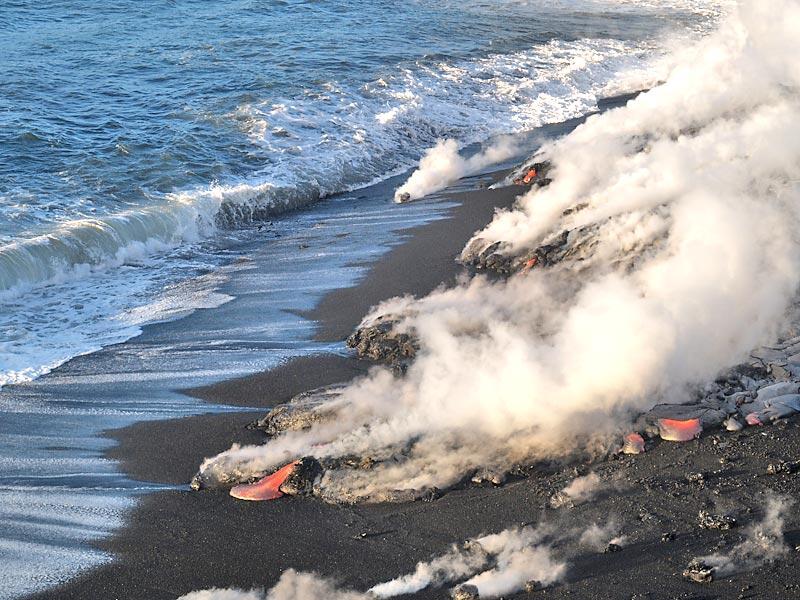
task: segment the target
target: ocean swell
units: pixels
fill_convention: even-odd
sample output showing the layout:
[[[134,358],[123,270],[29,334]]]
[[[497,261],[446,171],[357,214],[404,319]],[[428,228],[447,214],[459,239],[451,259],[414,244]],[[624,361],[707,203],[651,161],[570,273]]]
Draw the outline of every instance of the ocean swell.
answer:
[[[32,234],[20,233],[0,248],[0,300],[16,297],[34,287],[79,278],[103,270],[137,262],[180,245],[204,239],[219,231],[239,228],[312,203],[331,194],[350,191],[399,173],[416,163],[422,151],[444,137],[456,139],[461,146],[479,142],[497,133],[526,130],[585,114],[595,108],[597,99],[620,73],[636,71],[638,81],[656,76],[647,70],[656,45],[597,39],[553,41],[511,54],[496,54],[461,62],[427,60],[358,88],[328,83],[297,98],[244,104],[226,117],[247,135],[257,156],[264,156],[264,168],[241,182],[227,185],[216,184],[163,194],[147,194],[143,204],[120,212],[88,217],[80,213]]]

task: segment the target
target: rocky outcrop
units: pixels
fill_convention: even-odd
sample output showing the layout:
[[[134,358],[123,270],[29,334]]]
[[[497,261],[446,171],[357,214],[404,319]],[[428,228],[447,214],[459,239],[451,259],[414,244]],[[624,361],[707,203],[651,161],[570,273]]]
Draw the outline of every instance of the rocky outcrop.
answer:
[[[344,385],[334,385],[319,388],[299,394],[286,403],[275,406],[267,415],[252,424],[252,428],[259,429],[271,436],[288,431],[296,431],[309,428],[316,423],[335,418],[338,410],[331,404],[334,400],[338,399],[345,387]]]
[[[402,318],[395,315],[383,315],[362,323],[359,327],[346,341],[347,346],[354,349],[359,357],[390,365],[401,370],[414,358],[418,350],[418,344],[413,333],[399,330]]]

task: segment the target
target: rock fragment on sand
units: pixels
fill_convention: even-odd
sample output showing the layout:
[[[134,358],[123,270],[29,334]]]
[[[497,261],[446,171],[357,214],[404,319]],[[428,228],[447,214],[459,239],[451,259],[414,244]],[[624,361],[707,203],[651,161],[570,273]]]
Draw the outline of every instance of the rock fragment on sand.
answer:
[[[729,530],[736,527],[737,523],[736,519],[730,516],[726,515],[713,514],[706,511],[700,511],[698,515],[698,523],[701,528],[706,529]]]
[[[702,486],[705,482],[705,477],[703,473],[691,473],[686,476],[688,482],[697,484]]]
[[[789,462],[783,461],[769,464],[767,468],[767,473],[771,475],[784,474],[793,474],[800,470],[800,461]]]
[[[319,388],[299,394],[286,403],[275,406],[266,416],[256,422],[254,427],[272,436],[289,431],[297,431],[309,428],[316,423],[336,418],[336,410],[332,408],[331,403],[339,397],[344,389],[344,385],[334,385]]]
[[[475,473],[471,479],[472,483],[476,484],[489,483],[496,486],[502,485],[506,480],[506,474],[502,471],[491,469],[481,469]]]
[[[575,506],[573,500],[569,495],[562,491],[560,491],[555,493],[550,497],[549,502],[550,507],[556,509],[564,507],[570,508]]]
[[[739,420],[732,416],[726,419],[723,423],[727,431],[733,432],[742,430],[744,426]]]
[[[544,589],[544,587],[540,581],[536,580],[530,580],[525,583],[524,590],[527,593],[532,593]]]
[[[619,544],[612,542],[611,542],[605,547],[606,548],[602,551],[607,554],[610,553],[616,553],[622,550],[622,548]]]
[[[454,588],[451,593],[451,598],[454,600],[479,600],[480,598],[479,592],[476,586],[469,584],[463,584]]]
[[[659,434],[662,439],[668,441],[685,442],[693,440],[699,437],[703,430],[701,422],[699,418],[683,420],[662,418],[658,420]]]
[[[682,574],[684,579],[692,582],[705,584],[713,582],[714,574],[714,569],[701,559],[695,557],[689,564]]]
[[[624,438],[624,444],[622,450],[623,453],[629,455],[637,455],[645,452],[645,442],[643,438],[640,434],[633,432],[635,433],[628,433]]]

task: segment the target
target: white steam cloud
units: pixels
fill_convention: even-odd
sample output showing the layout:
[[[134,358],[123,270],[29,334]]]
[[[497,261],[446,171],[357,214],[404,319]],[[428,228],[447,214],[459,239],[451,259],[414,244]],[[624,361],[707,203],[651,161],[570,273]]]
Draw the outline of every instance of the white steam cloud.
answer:
[[[411,594],[431,586],[437,586],[464,578],[486,568],[490,559],[488,552],[478,543],[472,542],[460,547],[454,545],[449,552],[428,562],[419,562],[414,572],[375,586],[369,590],[377,598],[386,598],[404,594]]]
[[[477,587],[482,598],[491,598],[521,590],[528,581],[535,581],[543,588],[561,580],[566,573],[566,563],[555,560],[546,541],[551,532],[547,526],[508,529],[500,533],[483,536],[452,547],[448,552],[428,562],[419,563],[414,572],[375,586],[365,593],[339,589],[332,581],[310,573],[303,573],[290,569],[283,573],[275,586],[267,592],[257,590],[245,591],[234,589],[214,589],[198,591],[183,596],[178,600],[320,600],[367,600],[415,593],[430,586],[438,587],[469,578],[467,582]]]
[[[746,358],[750,349],[771,340],[781,329],[800,280],[800,98],[800,62],[795,58],[800,31],[800,4],[796,0],[744,1],[719,31],[698,43],[662,84],[622,108],[594,116],[568,136],[545,147],[542,152],[553,164],[551,186],[524,195],[516,209],[499,214],[469,248],[497,242],[505,256],[522,256],[568,229],[563,260],[496,283],[482,277],[421,299],[401,298],[382,304],[376,312],[403,316],[398,327],[415,334],[420,351],[403,377],[381,368],[347,386],[337,400],[337,419],[275,437],[265,445],[232,449],[205,462],[200,470],[208,480],[229,481],[260,475],[306,454],[323,459],[356,455],[371,459],[371,468],[327,468],[316,489],[324,499],[339,502],[381,501],[455,484],[475,469],[506,471],[515,465],[592,448],[599,439],[623,432],[631,416],[658,403],[690,400],[690,389]]]
[[[611,544],[621,546],[626,542],[626,537],[619,534],[619,526],[616,520],[612,519],[603,526],[593,523],[582,532],[579,539],[579,544],[587,548],[597,551],[603,551]]]
[[[233,588],[229,589],[213,588],[212,589],[196,591],[182,596],[177,600],[264,600],[264,593],[256,590],[245,591]]]
[[[734,573],[752,570],[764,564],[773,562],[789,554],[789,548],[784,540],[784,527],[787,513],[793,504],[791,499],[773,495],[768,498],[763,519],[748,530],[746,539],[734,547],[727,553],[718,553],[698,559],[704,564],[711,568],[715,577],[725,577]]]
[[[207,590],[195,591],[180,597],[178,600],[321,600],[370,600],[371,596],[357,592],[339,589],[332,581],[318,576],[312,573],[304,573],[289,569],[282,574],[277,584],[267,592],[260,590],[245,591],[234,589],[223,589],[215,588]]]
[[[456,140],[440,140],[437,145],[427,151],[420,161],[419,167],[402,186],[395,191],[395,201],[413,200],[441,190],[463,177],[478,173],[487,167],[513,157],[519,152],[511,137],[502,137],[478,153],[468,158],[463,158],[460,154]]]
[[[588,475],[575,478],[575,479],[561,491],[575,502],[585,502],[594,496],[602,488],[602,482],[599,476],[595,473],[589,473]]]
[[[515,592],[523,588],[527,582],[534,581],[544,587],[560,581],[566,574],[567,564],[554,559],[550,548],[542,542],[549,532],[546,527],[507,530],[501,533],[480,538],[478,542],[489,554],[495,556],[496,566],[472,577],[466,583],[477,587],[481,597],[492,598]]]
[[[373,587],[368,591],[378,598],[384,598],[413,593],[432,585],[437,586],[471,577],[465,583],[477,587],[481,597],[491,598],[521,590],[528,581],[537,581],[540,586],[548,586],[564,578],[567,565],[554,559],[550,548],[545,542],[550,530],[545,525],[535,528],[512,528],[497,534],[484,536],[471,541],[461,547],[455,546],[447,553],[427,563],[419,563],[413,573]]]

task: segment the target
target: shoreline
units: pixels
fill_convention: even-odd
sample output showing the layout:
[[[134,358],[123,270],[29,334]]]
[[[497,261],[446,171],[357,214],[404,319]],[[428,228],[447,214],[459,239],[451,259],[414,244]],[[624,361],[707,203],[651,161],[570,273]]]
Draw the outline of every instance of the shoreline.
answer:
[[[229,448],[232,443],[261,443],[263,434],[242,428],[272,406],[286,402],[298,393],[319,387],[347,381],[366,372],[373,364],[348,355],[325,353],[291,359],[271,370],[182,391],[191,396],[210,403],[241,407],[243,412],[205,415],[155,422],[144,421],[107,434],[119,444],[108,451],[107,456],[120,462],[122,470],[135,478],[161,483],[188,484],[199,464],[197,448],[193,446],[190,455],[196,459],[193,463],[181,452],[171,454],[170,465],[163,464],[158,451],[151,447],[153,440],[173,440],[188,436],[194,428],[205,433],[203,441],[207,457]],[[446,198],[460,200],[461,204],[450,210],[447,217],[411,229],[404,241],[373,263],[365,276],[355,286],[336,289],[325,295],[315,308],[305,314],[319,322],[315,339],[328,342],[341,341],[353,331],[369,308],[390,296],[406,294],[424,295],[443,284],[454,280],[461,270],[455,259],[472,233],[490,218],[495,209],[509,206],[522,190],[517,185],[499,190],[481,190],[450,195]],[[429,259],[425,270],[413,269],[420,256]],[[185,467],[191,463],[191,472]]]
[[[204,456],[228,447],[232,441],[263,441],[261,434],[243,428],[267,407],[302,389],[351,377],[358,369],[348,357],[325,355],[292,361],[272,371],[193,390],[196,396],[213,400],[244,395],[263,410],[197,416],[163,422],[144,422],[111,434],[121,443],[112,453],[129,461],[122,464],[132,474],[186,487],[145,495],[131,514],[127,526],[96,546],[115,555],[115,561],[30,598],[51,599],[121,598],[167,600],[195,590],[217,587],[270,588],[286,569],[308,570],[333,579],[344,587],[361,590],[413,570],[415,565],[447,550],[450,545],[479,535],[539,521],[567,531],[616,520],[626,541],[620,551],[609,553],[593,548],[564,548],[572,554],[566,580],[551,588],[511,597],[637,598],[774,598],[800,591],[793,574],[800,563],[800,553],[789,554],[785,561],[715,581],[712,588],[685,581],[679,575],[691,558],[741,541],[747,526],[761,518],[768,488],[785,495],[800,495],[800,477],[790,474],[766,475],[767,462],[800,456],[800,427],[796,418],[779,427],[746,429],[727,439],[715,430],[688,444],[657,442],[642,456],[620,456],[590,465],[545,465],[530,476],[496,487],[489,484],[458,486],[432,502],[344,506],[326,505],[317,498],[284,498],[275,502],[248,503],[232,500],[225,489],[190,492],[185,485]],[[550,499],[577,477],[592,471],[609,483],[590,500],[566,508],[552,509]],[[740,520],[740,528],[729,531],[697,529],[697,512],[720,506],[720,502]],[[448,219],[423,225],[381,259],[408,268],[402,248],[467,214],[455,208]],[[513,200],[514,190],[505,187],[505,197],[493,189],[466,193],[463,199],[496,203]],[[800,524],[795,517],[787,528],[786,539],[790,547],[800,544]],[[424,599],[442,598],[445,590],[433,588],[412,595]],[[686,475],[703,472],[706,480],[699,484]]]
[[[206,567],[188,572],[183,585],[166,590],[161,586],[173,578],[174,561],[185,563],[188,570],[197,564],[178,548],[157,553],[164,561],[159,575],[153,573],[150,549],[176,543],[169,531],[181,531],[177,539],[196,540],[205,536],[196,531],[188,536],[197,515],[204,514],[222,526],[225,531],[243,533],[254,510],[285,514],[284,526],[298,536],[310,519],[318,523],[319,534],[334,521],[362,513],[359,507],[334,507],[315,502],[294,502],[239,506],[228,512],[231,500],[225,491],[196,493],[188,491],[188,483],[202,459],[230,447],[231,442],[262,443],[264,434],[244,427],[271,406],[285,401],[300,391],[347,380],[366,371],[368,362],[331,353],[290,360],[273,370],[186,391],[193,396],[208,401],[242,407],[241,412],[207,414],[162,421],[144,421],[106,434],[119,443],[107,453],[129,477],[153,482],[185,486],[185,490],[158,492],[144,496],[133,510],[127,525],[110,538],[94,544],[115,556],[116,561],[84,573],[64,585],[29,596],[33,598],[86,598],[91,597],[170,598],[203,587],[233,584],[259,587],[270,583],[257,575],[259,536],[249,535],[247,540],[222,539],[218,530],[205,548],[212,554],[206,558],[217,567],[224,556],[237,553],[233,547],[248,546],[249,551],[212,576]],[[331,291],[315,310],[324,324],[318,331],[351,333],[369,307],[396,293],[424,294],[455,277],[461,268],[454,260],[471,234],[490,220],[496,208],[510,205],[522,189],[516,187],[460,193],[444,198],[461,202],[448,211],[448,217],[411,228],[404,241],[379,258],[356,286]],[[352,523],[339,521],[340,537],[336,544],[359,543],[350,538]],[[350,556],[354,550],[338,545],[326,554],[331,558]],[[369,507],[368,512],[392,514],[399,506]],[[428,261],[435,254],[431,269],[420,270],[415,263],[422,257]],[[395,569],[394,552],[387,555],[384,573]],[[249,561],[252,578],[244,577],[240,563]],[[302,561],[283,564],[280,570],[306,564]],[[321,557],[314,552],[315,559],[305,568],[313,569]],[[155,589],[146,582],[154,580],[161,582]],[[416,561],[409,552],[408,567]]]
[[[291,359],[270,370],[191,389],[179,390],[184,394],[208,402],[242,409],[223,413],[214,412],[163,420],[137,422],[129,426],[104,432],[103,436],[114,441],[115,445],[104,452],[105,457],[117,461],[120,471],[133,480],[181,486],[186,485],[204,457],[213,455],[230,447],[231,443],[257,443],[264,440],[259,433],[244,428],[266,409],[287,400],[297,393],[323,385],[346,381],[366,370],[369,364],[351,357],[327,353]],[[351,333],[370,307],[391,296],[407,293],[423,295],[446,282],[452,282],[461,268],[455,261],[470,236],[489,222],[497,205],[508,206],[523,189],[514,187],[491,191],[485,189],[438,195],[446,202],[462,200],[443,221],[435,220],[400,231],[401,241],[377,259],[369,262],[366,274],[355,286],[335,289],[328,293],[310,310],[290,311],[320,323],[315,332],[314,341],[341,340]],[[547,125],[536,131],[522,134],[527,141],[564,136],[594,113],[562,123]],[[29,597],[56,597],[83,582],[105,566],[89,570],[66,582],[64,586],[45,590]],[[109,538],[102,539],[91,545],[117,556],[115,541],[124,539],[131,526],[135,529],[137,508],[129,523]],[[504,171],[465,178],[469,189],[497,181]],[[599,112],[622,105],[640,92],[599,100]],[[463,202],[476,195],[496,198],[481,208],[476,203]],[[422,256],[436,268],[414,268]],[[139,505],[159,503],[149,495]],[[377,186],[381,189],[391,185],[391,180]],[[166,324],[167,329],[179,326],[175,322]]]
[[[143,496],[123,529],[94,545],[116,557],[113,563],[88,571],[63,585],[28,597],[33,598],[173,598],[191,591],[213,587],[270,588],[286,568],[309,571],[334,579],[345,587],[362,590],[412,570],[417,562],[427,560],[466,538],[541,521],[559,528],[582,528],[616,519],[627,542],[618,553],[570,546],[570,568],[564,583],[534,593],[536,597],[609,598],[688,598],[707,591],[713,597],[768,598],[797,589],[791,572],[799,562],[794,554],[781,563],[716,581],[713,588],[700,588],[679,576],[691,558],[738,542],[747,526],[762,516],[767,489],[797,497],[800,478],[787,473],[763,479],[770,459],[791,460],[800,454],[800,426],[790,418],[782,428],[748,429],[735,434],[735,448],[714,430],[686,445],[655,441],[646,454],[634,457],[619,456],[588,465],[545,463],[534,473],[498,487],[488,484],[455,486],[433,502],[344,506],[325,505],[317,498],[284,498],[276,502],[250,503],[234,501],[225,490],[188,491],[188,483],[203,458],[228,448],[231,443],[262,443],[264,436],[245,427],[268,408],[315,387],[346,381],[365,372],[372,364],[335,352],[295,358],[268,371],[183,391],[205,401],[239,407],[242,411],[198,415],[166,421],[147,421],[106,433],[119,444],[107,452],[131,478],[181,486],[177,489]],[[330,291],[305,316],[317,320],[316,341],[338,342],[351,333],[372,305],[404,292],[421,296],[455,279],[461,268],[454,260],[474,231],[486,225],[496,208],[510,205],[523,188],[514,186],[495,190],[480,189],[444,196],[459,203],[443,218],[404,231],[402,242],[377,259],[355,286]],[[548,503],[565,485],[592,470],[610,483],[587,502],[555,510]],[[721,498],[742,523],[742,529],[724,532],[696,528],[698,511],[716,507]],[[800,544],[800,523],[793,519],[785,537],[791,546]],[[419,598],[442,598],[445,591],[433,588],[412,595]],[[701,485],[687,476],[702,472]]]

